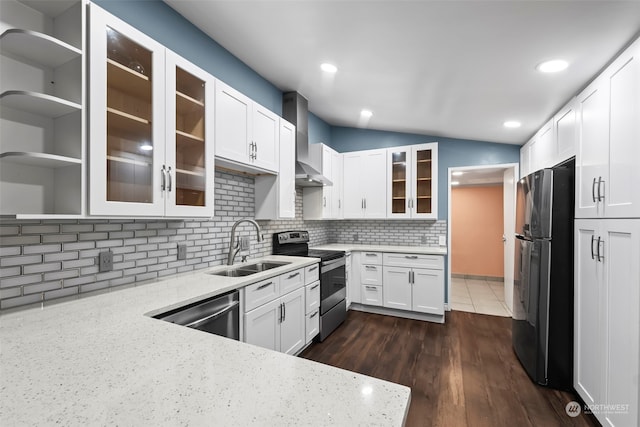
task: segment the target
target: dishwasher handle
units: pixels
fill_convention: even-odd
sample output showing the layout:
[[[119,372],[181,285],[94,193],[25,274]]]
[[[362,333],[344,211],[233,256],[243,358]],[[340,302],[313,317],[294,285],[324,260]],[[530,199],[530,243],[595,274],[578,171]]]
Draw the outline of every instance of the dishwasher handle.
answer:
[[[220,310],[212,314],[208,315],[203,318],[197,320],[183,326],[194,328],[196,328],[203,323],[209,320],[220,316],[226,313],[231,310],[239,304],[239,301],[233,301],[228,305]]]

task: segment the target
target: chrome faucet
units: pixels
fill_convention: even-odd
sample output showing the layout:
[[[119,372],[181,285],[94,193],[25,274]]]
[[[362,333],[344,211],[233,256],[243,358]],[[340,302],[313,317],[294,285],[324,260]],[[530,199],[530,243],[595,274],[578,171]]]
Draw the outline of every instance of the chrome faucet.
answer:
[[[231,238],[227,261],[227,265],[232,265],[236,256],[240,249],[240,244],[237,240],[236,235],[236,229],[240,223],[247,222],[252,224],[255,226],[257,233],[257,241],[259,242],[263,240],[260,226],[256,221],[249,219],[242,219],[235,222],[231,230]]]

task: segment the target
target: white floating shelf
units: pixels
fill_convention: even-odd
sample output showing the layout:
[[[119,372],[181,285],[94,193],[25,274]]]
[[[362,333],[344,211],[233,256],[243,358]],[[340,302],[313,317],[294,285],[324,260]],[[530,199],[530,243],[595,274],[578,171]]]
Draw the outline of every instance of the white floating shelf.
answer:
[[[24,165],[52,168],[59,168],[74,165],[81,165],[82,163],[81,159],[45,153],[29,152],[5,152],[0,154],[0,159],[13,163],[26,164]]]
[[[50,95],[28,91],[11,90],[0,93],[0,105],[15,109],[48,117],[55,118],[81,110],[81,105],[73,102],[69,101]]]
[[[45,66],[55,68],[82,55],[81,50],[49,35],[30,30],[16,29],[9,29],[0,36],[0,45],[3,52],[11,53],[18,56],[23,57]]]

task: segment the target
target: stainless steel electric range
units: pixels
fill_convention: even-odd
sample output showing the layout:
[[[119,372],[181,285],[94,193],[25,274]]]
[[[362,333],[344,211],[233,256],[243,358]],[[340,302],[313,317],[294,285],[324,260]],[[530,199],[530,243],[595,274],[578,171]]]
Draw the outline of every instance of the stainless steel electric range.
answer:
[[[280,255],[314,257],[320,259],[320,285],[321,293],[320,316],[320,329],[319,340],[322,341],[346,319],[346,259],[344,251],[310,250],[308,246],[309,236],[308,231],[287,231],[273,234],[273,255]]]

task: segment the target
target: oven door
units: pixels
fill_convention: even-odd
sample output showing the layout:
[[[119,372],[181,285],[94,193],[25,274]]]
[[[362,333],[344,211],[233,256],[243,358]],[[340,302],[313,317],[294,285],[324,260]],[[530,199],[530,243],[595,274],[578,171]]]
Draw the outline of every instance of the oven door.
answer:
[[[345,257],[321,262],[320,276],[321,302],[320,312],[322,315],[346,298],[346,265]]]

